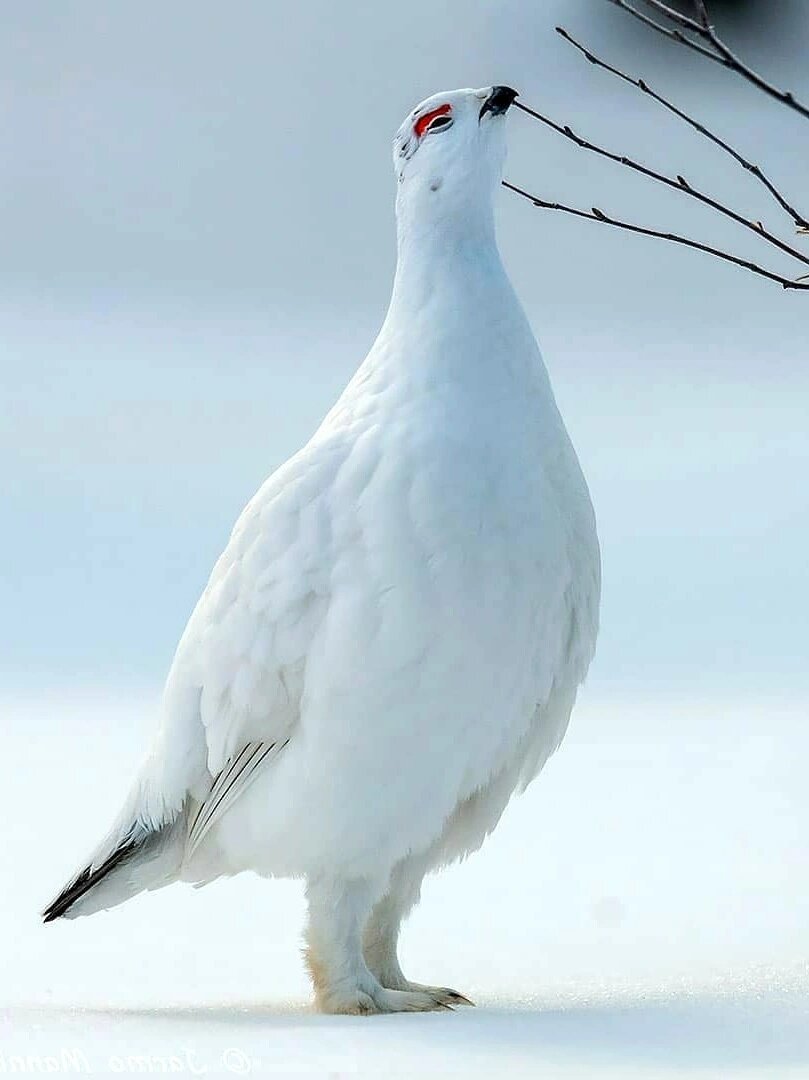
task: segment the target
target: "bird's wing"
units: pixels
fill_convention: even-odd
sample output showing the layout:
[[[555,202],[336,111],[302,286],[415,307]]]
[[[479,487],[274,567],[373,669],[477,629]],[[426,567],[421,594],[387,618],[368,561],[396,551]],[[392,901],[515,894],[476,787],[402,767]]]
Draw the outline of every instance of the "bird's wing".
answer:
[[[206,777],[192,791],[199,808],[190,815],[189,851],[194,849],[235,800],[292,738],[299,714],[307,652],[328,605],[331,563],[328,495],[341,457],[334,445],[309,445],[270,477],[243,512],[180,641],[166,690],[171,694],[176,686],[196,689],[207,764]]]
[[[116,820],[87,863],[45,911],[46,919],[84,914],[117,904],[139,891],[172,881],[182,861],[293,736],[303,691],[305,660],[328,604],[333,556],[328,502],[335,476],[351,447],[328,437],[312,442],[271,476],[243,511],[182,636],[166,685],[157,734]]]
[[[257,775],[260,767],[275,757],[288,744],[288,738],[283,742],[248,742],[234,759],[228,762],[217,777],[207,797],[199,807],[190,824],[185,852],[190,857],[210,830]]]

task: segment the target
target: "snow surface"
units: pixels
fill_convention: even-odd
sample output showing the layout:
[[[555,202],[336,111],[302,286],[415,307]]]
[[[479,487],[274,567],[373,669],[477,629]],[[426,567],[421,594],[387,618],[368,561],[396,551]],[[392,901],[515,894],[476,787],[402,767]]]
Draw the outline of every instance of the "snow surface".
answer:
[[[805,781],[809,742],[805,703],[582,700],[564,747],[525,796],[515,801],[482,853],[428,881],[422,903],[405,930],[402,961],[414,978],[452,985],[476,999],[478,1008],[418,1016],[331,1018],[312,1014],[299,949],[304,907],[299,884],[244,876],[193,892],[183,885],[137,898],[109,914],[44,927],[36,913],[105,830],[144,747],[155,700],[72,693],[10,699],[1,703],[5,739],[0,793],[5,839],[0,885],[3,1008],[0,1012],[0,1072],[247,1074],[336,1076],[741,1077],[809,1076],[809,811]]]

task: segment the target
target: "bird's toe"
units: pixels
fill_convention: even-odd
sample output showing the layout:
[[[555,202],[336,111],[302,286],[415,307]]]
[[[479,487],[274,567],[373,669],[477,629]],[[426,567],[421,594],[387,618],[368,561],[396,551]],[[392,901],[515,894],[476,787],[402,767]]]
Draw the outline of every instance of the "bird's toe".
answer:
[[[470,1006],[474,1007],[475,1003],[467,997],[459,992],[450,988],[438,988],[433,991],[441,996],[452,1006]]]
[[[453,1009],[459,1006],[474,1006],[474,1002],[456,990],[449,987],[427,985],[410,981],[400,976],[398,980],[387,982],[383,980],[383,985],[392,989],[419,994],[426,994],[436,1002],[439,1007]]]
[[[421,1012],[447,1010],[452,1010],[453,1006],[449,1001],[425,990],[390,990],[384,989],[376,997],[380,1012]]]
[[[459,992],[449,987],[436,987],[432,986],[418,985],[418,990],[428,994],[435,1000],[445,1007],[454,1009],[459,1006],[473,1006],[474,1002]],[[413,984],[414,989],[417,984]]]

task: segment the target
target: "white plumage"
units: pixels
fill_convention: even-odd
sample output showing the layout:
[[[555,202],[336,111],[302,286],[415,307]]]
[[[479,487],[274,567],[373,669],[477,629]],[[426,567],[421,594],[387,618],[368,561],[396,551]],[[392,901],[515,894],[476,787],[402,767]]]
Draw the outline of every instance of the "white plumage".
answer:
[[[389,312],[371,352],[311,440],[267,480],[243,512],[181,639],[166,686],[157,738],[120,816],[89,864],[45,911],[46,919],[87,914],[177,879],[201,882],[243,870],[305,878],[309,903],[308,956],[319,1006],[333,1012],[369,1012],[436,1008],[466,1000],[452,990],[409,983],[398,966],[396,943],[400,922],[416,901],[424,873],[477,848],[496,825],[512,793],[529,783],[559,744],[594,650],[599,604],[599,553],[590,499],[527,320],[504,271],[495,242],[493,207],[504,156],[504,115],[514,92],[495,87],[436,94],[407,117],[394,142],[399,258]]]

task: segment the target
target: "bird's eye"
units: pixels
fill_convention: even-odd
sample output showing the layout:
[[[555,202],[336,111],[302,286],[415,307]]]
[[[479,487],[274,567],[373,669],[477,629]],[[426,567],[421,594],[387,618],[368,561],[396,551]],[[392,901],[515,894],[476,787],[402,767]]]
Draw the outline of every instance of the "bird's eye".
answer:
[[[433,120],[428,126],[427,131],[431,133],[437,132],[445,129],[451,126],[454,120],[448,115],[443,115]]]
[[[417,119],[413,126],[414,134],[420,138],[425,134],[437,132],[445,129],[452,125],[453,121],[451,115],[451,106],[447,103],[425,114]]]

